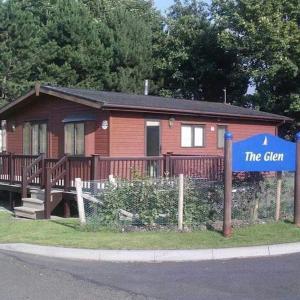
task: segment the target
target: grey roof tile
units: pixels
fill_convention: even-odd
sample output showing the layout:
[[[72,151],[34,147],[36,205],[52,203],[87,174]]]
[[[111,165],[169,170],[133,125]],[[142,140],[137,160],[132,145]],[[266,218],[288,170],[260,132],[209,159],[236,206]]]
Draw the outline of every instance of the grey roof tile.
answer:
[[[178,113],[183,112],[192,112],[196,114],[209,114],[248,117],[269,119],[272,120],[285,120],[290,121],[290,118],[283,116],[236,106],[232,105],[214,102],[200,101],[152,96],[146,96],[142,95],[113,92],[100,91],[84,89],[60,87],[48,86],[42,86],[42,88],[85,99],[90,101],[102,103],[104,107],[116,107],[142,109],[151,109],[160,110],[163,112],[167,110],[171,110]]]

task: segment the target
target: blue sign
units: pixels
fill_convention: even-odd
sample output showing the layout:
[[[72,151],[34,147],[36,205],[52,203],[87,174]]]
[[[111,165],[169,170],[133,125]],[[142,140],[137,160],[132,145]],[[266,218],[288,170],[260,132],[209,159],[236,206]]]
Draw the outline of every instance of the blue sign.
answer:
[[[285,140],[270,134],[259,134],[244,140],[233,143],[233,152],[232,156],[233,164],[233,172],[244,171],[258,171],[262,172],[267,171],[295,171],[296,167],[296,144]]]

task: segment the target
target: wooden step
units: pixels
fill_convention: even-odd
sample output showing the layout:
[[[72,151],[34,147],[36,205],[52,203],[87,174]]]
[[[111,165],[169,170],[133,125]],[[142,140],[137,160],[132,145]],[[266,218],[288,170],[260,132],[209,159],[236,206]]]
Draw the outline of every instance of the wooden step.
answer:
[[[39,210],[32,208],[22,206],[20,207],[16,207],[14,208],[15,214],[16,217],[20,217],[30,219],[44,219],[44,210]]]
[[[22,198],[23,206],[25,207],[32,208],[40,210],[44,210],[44,201],[39,199],[31,198]]]
[[[43,189],[39,189],[35,188],[36,189],[30,189],[30,197],[33,198],[41,200],[45,200],[45,191]]]

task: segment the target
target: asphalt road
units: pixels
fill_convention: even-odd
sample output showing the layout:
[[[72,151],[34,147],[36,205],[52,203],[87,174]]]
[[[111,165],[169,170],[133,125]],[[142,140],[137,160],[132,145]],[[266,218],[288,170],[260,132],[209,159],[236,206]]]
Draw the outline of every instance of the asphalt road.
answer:
[[[191,263],[129,264],[73,261],[43,258],[43,257],[0,252],[0,300],[13,299],[41,299],[45,300],[68,299],[76,300],[93,299],[177,299],[223,299],[265,299],[300,299],[300,254],[270,258],[246,259]]]

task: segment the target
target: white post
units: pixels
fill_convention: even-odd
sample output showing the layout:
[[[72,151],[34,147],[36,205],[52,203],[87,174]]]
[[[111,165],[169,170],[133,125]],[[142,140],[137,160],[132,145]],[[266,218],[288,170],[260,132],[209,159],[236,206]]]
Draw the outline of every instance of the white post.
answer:
[[[116,184],[116,180],[113,175],[112,173],[110,176],[109,174],[109,183],[114,186],[118,185]]]
[[[76,178],[75,181],[76,192],[77,198],[78,209],[80,222],[82,224],[86,224],[86,220],[84,206],[83,198],[82,193],[82,182],[80,178]]]
[[[179,190],[178,207],[178,230],[181,231],[183,230],[183,210],[184,192],[184,178],[183,174],[179,174]]]

